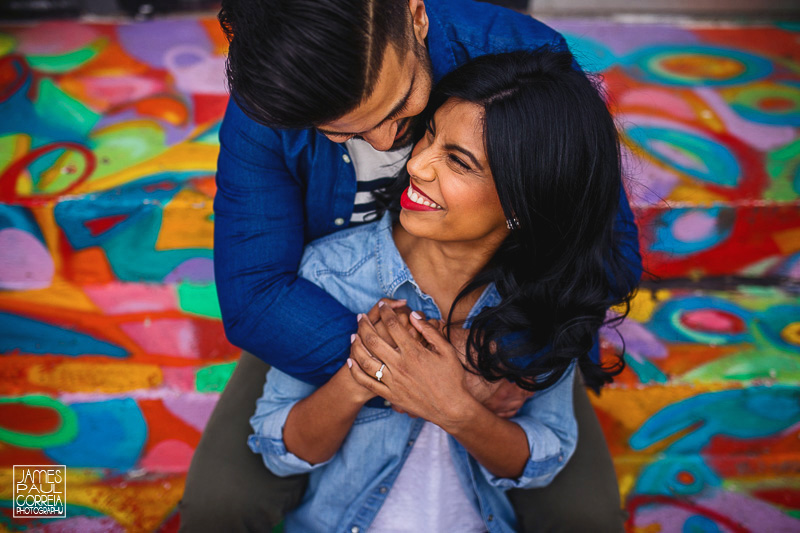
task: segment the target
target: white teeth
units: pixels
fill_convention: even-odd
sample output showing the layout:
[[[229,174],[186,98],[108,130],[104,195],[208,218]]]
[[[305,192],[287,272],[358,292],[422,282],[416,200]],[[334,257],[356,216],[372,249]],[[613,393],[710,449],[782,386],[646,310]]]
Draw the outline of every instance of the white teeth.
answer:
[[[439,205],[431,201],[430,201],[416,193],[413,189],[413,186],[409,186],[407,196],[415,203],[438,209],[442,209]]]

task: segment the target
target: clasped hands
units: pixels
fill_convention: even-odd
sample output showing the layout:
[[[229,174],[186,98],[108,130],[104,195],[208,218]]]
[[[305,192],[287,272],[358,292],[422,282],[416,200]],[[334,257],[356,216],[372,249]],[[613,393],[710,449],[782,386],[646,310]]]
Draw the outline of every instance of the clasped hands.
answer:
[[[402,300],[381,299],[366,315],[360,315],[357,334],[353,336],[349,364],[351,376],[362,389],[364,402],[377,395],[389,400],[396,410],[420,417],[441,426],[456,423],[460,412],[469,408],[470,402],[479,402],[499,416],[511,418],[532,394],[505,380],[492,383],[466,369],[465,360],[467,330],[457,327],[451,331],[452,344],[443,336],[441,321],[427,320],[419,313],[411,311]],[[374,377],[383,364],[381,381]]]

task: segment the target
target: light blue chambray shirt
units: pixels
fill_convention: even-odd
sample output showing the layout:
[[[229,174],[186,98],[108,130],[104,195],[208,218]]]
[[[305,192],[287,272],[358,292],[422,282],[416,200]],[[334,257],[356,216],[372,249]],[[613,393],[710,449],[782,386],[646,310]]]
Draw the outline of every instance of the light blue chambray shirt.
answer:
[[[262,455],[265,465],[277,475],[282,476],[310,472],[309,484],[300,506],[285,517],[286,532],[340,532],[357,533],[367,531],[389,493],[425,421],[385,408],[363,407],[340,450],[328,462],[312,465],[286,450],[282,435],[288,413],[298,401],[314,392],[317,388],[272,368],[268,373],[263,395],[257,402],[255,415],[250,419],[254,432],[247,440],[251,450]],[[469,499],[482,518],[489,532],[513,532],[516,526],[514,512],[504,493],[507,489],[546,486],[564,466],[574,452],[577,440],[577,428],[572,404],[575,364],[556,384],[530,398],[512,420],[525,430],[530,448],[530,458],[521,477],[517,479],[498,478],[483,467],[453,438],[449,437],[450,451],[459,479]],[[423,311],[430,318],[442,318],[439,310],[431,297],[420,290],[394,244],[391,218],[388,212],[379,222],[333,233],[306,246],[299,274],[322,288],[355,313],[365,313],[382,297],[406,299],[412,309]],[[501,298],[493,286],[488,286],[470,312],[468,321],[484,307],[498,304]]]

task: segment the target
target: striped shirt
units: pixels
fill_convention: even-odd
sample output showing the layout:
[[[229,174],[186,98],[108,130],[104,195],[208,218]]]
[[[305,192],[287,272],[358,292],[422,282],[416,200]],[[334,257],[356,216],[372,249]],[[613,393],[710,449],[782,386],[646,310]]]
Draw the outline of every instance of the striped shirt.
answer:
[[[353,213],[350,220],[351,226],[375,220],[375,213],[376,205],[373,192],[387,186],[393,182],[396,176],[405,164],[412,149],[413,145],[390,151],[382,152],[376,150],[364,140],[353,138],[344,143],[354,166],[357,182],[357,188]]]

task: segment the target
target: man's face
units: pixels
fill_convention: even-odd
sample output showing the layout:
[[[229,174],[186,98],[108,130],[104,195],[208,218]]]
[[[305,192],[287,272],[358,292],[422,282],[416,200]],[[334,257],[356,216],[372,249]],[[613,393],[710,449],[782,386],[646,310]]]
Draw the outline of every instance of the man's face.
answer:
[[[319,126],[317,129],[332,141],[340,143],[354,137],[360,137],[378,150],[384,151],[409,145],[412,141],[413,119],[425,110],[432,86],[432,75],[430,61],[426,47],[415,40],[401,56],[393,45],[387,46],[380,72],[373,91],[357,108],[337,119]]]

